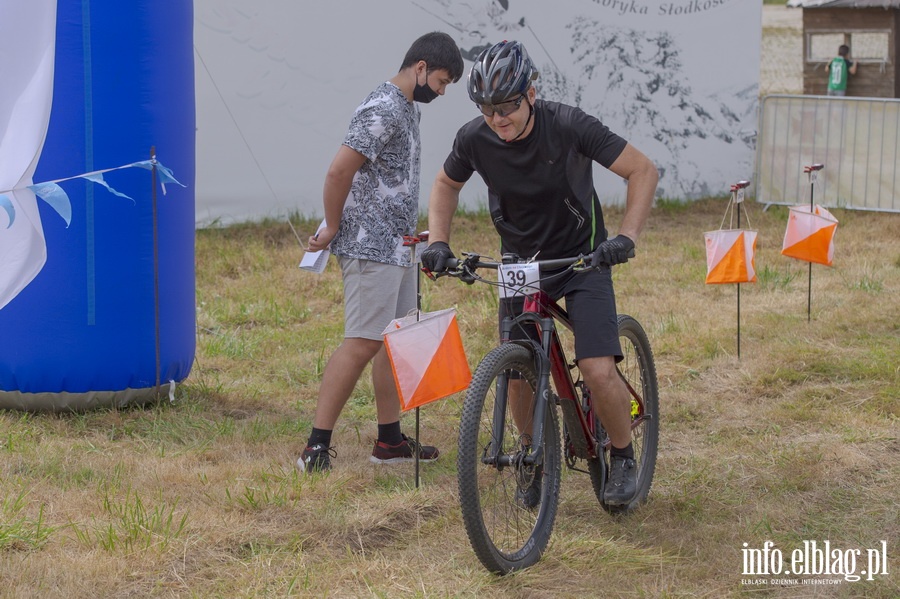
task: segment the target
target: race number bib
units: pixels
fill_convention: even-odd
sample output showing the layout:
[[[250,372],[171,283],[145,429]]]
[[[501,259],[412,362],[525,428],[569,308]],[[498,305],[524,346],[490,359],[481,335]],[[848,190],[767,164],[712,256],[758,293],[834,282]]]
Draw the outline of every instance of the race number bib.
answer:
[[[508,298],[533,294],[540,290],[540,276],[539,265],[536,263],[522,263],[520,264],[503,264],[498,268],[499,280],[500,284],[499,291],[501,298]]]

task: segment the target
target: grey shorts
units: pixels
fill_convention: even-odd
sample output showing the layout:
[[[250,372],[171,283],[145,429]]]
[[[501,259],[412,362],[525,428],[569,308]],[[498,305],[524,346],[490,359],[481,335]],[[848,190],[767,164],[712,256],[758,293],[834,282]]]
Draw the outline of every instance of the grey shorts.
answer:
[[[338,256],[342,272],[344,293],[345,338],[362,338],[381,341],[383,331],[392,320],[406,315],[416,308],[416,269],[412,267],[403,267],[367,260],[348,258]]]
[[[618,324],[615,297],[612,281],[611,271],[608,267],[568,273],[562,277],[550,278],[542,282],[542,289],[555,300],[565,297],[566,309],[573,324],[576,360],[595,357],[612,356],[619,362],[623,357],[618,332]],[[499,317],[501,321],[506,314],[518,314],[522,311],[524,301],[521,297],[501,300],[499,308]],[[524,339],[526,335],[533,338],[537,337],[533,328],[526,331],[514,330],[511,335],[511,339]]]

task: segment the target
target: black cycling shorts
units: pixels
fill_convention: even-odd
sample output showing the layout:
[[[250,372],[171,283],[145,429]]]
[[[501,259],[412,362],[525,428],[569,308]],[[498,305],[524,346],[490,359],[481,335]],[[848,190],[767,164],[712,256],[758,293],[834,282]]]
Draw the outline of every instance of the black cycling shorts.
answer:
[[[623,357],[619,340],[616,304],[610,268],[603,268],[571,272],[555,277],[550,273],[542,273],[542,290],[555,300],[565,297],[565,307],[573,324],[576,361],[584,358],[612,356],[619,362]],[[501,299],[499,309],[499,323],[508,313],[519,314],[523,310],[524,297]],[[526,331],[516,327],[511,334],[511,339],[524,339],[527,335],[538,341],[535,327],[529,326]]]

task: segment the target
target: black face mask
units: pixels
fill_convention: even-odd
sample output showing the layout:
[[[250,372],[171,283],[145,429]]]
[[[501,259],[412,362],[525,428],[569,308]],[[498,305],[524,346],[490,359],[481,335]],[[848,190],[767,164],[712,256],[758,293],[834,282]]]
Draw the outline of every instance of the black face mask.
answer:
[[[428,85],[427,78],[428,74],[426,69],[426,79],[424,85],[419,85],[417,76],[416,85],[413,92],[413,97],[414,101],[426,104],[437,98],[439,94]]]

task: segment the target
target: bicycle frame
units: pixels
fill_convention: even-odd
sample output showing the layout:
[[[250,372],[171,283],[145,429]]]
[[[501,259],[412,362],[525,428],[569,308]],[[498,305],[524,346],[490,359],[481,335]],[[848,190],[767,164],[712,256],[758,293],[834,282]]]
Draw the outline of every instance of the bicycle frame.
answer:
[[[544,292],[540,291],[525,297],[523,312],[519,315],[506,317],[501,324],[501,343],[538,344],[533,340],[510,340],[512,330],[524,324],[535,326],[541,338],[540,351],[532,352],[537,361],[538,385],[534,393],[535,397],[532,444],[537,450],[521,459],[527,464],[540,463],[542,457],[544,417],[551,394],[549,383],[552,378],[567,429],[571,432],[580,431],[580,435],[571,438],[571,449],[578,458],[595,459],[602,450],[594,439],[594,418],[586,418],[586,411],[579,406],[578,394],[554,321],[572,331],[572,325],[565,310],[561,307]],[[495,414],[493,439],[502,439],[504,422],[502,415],[508,400],[505,388],[497,392],[504,400],[494,405],[499,414]],[[517,458],[501,454],[503,449],[494,444],[494,455],[482,458],[487,463],[494,463],[501,467],[509,465]]]
[[[557,332],[556,322],[574,333],[574,329],[566,310],[545,292],[539,291],[524,296],[523,312],[517,315],[505,317],[501,324],[501,343],[516,343],[534,348],[533,354],[538,362],[535,366],[538,376],[533,415],[532,447],[536,447],[535,451],[524,456],[504,454],[498,443],[493,443],[491,452],[482,457],[483,463],[506,467],[520,459],[530,465],[540,463],[543,444],[543,429],[547,403],[552,395],[548,384],[552,378],[563,417],[563,422],[568,432],[566,452],[568,465],[572,466],[575,458],[590,460],[597,459],[609,442],[607,438],[602,445],[597,442],[599,421],[593,417],[593,408],[588,388],[584,388],[584,404],[580,405],[575,381],[573,380],[568,362]],[[498,389],[498,397],[503,398],[495,404],[493,439],[502,439],[504,422],[502,416],[508,400],[507,389]],[[539,344],[533,339],[511,340],[512,328],[523,326],[535,326],[541,340]],[[632,430],[644,421],[643,399],[619,371],[620,377],[634,400],[638,403],[638,417],[632,421]],[[495,267],[496,263],[481,263],[480,256],[472,255],[474,267]],[[570,263],[574,260],[563,259],[544,263],[550,268]],[[508,385],[508,379],[503,384]]]
[[[533,446],[539,449],[524,458],[526,464],[538,463],[542,457],[544,417],[547,403],[550,399],[548,383],[552,379],[567,432],[567,455],[583,459],[597,459],[604,449],[597,441],[596,428],[597,422],[592,416],[592,407],[589,392],[585,391],[585,405],[580,405],[576,385],[555,325],[556,322],[573,332],[573,327],[566,310],[542,291],[525,296],[522,314],[514,316],[507,316],[501,324],[501,343],[536,344],[534,340],[510,340],[512,329],[523,324],[535,325],[541,339],[541,351],[533,352],[537,360],[538,386],[535,392]],[[643,419],[643,400],[621,373],[620,375],[630,394],[638,403],[640,416],[633,421],[632,430],[640,425]],[[502,466],[511,464],[514,459],[509,456],[485,456],[485,460]],[[494,416],[495,427],[502,428],[504,421],[501,411],[506,409],[506,399],[495,406],[501,413]],[[503,430],[494,430],[494,439],[503,439]],[[504,389],[501,397],[508,398]]]

